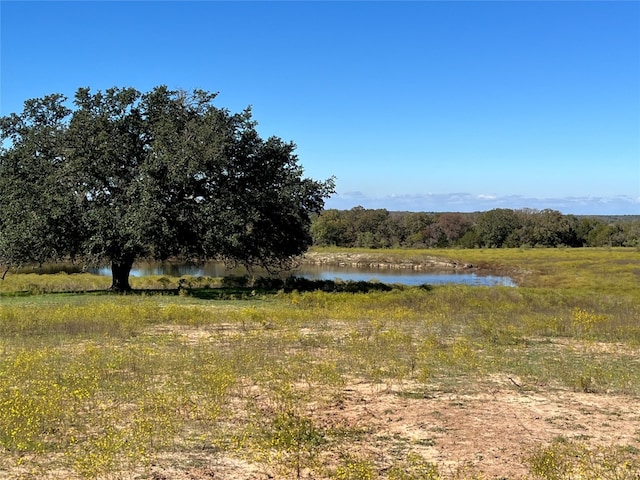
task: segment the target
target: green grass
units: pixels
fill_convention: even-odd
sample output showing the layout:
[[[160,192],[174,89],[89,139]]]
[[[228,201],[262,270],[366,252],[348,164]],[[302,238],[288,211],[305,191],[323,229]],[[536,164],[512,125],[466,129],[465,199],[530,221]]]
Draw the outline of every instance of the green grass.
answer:
[[[640,250],[636,248],[543,248],[511,249],[430,249],[426,250],[404,249],[339,249],[334,247],[312,248],[313,252],[327,255],[336,254],[357,254],[365,258],[361,261],[398,263],[407,262],[420,263],[429,257],[437,257],[456,261],[460,263],[470,263],[488,272],[498,273],[512,276],[522,286],[557,288],[584,288],[613,291],[617,293],[621,291],[637,289],[640,285]]]
[[[117,296],[103,292],[73,293],[109,287],[90,275],[7,276],[0,298],[0,478],[40,478],[47,474],[63,478],[113,478],[129,475],[152,479],[152,466],[186,454],[196,466],[218,459],[235,457],[281,478],[374,478],[378,479],[449,478],[451,473],[425,459],[408,443],[390,442],[386,460],[354,454],[351,447],[372,441],[365,426],[348,426],[316,414],[340,402],[348,385],[365,382],[375,392],[394,391],[408,399],[427,398],[437,392],[474,393],[488,390],[498,375],[517,378],[523,392],[563,391],[638,398],[640,394],[640,364],[637,360],[640,343],[640,293],[637,276],[639,253],[635,250],[534,250],[447,250],[435,254],[522,273],[522,288],[443,286],[431,289],[407,288],[364,293],[284,292],[252,294],[250,290],[194,290],[195,295],[143,294]],[[632,480],[640,446],[561,445],[554,442],[519,460],[535,479],[598,478],[573,474],[588,468],[603,475],[615,468],[619,479]],[[370,254],[416,256],[421,252],[370,252]],[[140,279],[139,288],[147,288],[157,280]],[[482,478],[479,473],[468,473],[455,478]]]

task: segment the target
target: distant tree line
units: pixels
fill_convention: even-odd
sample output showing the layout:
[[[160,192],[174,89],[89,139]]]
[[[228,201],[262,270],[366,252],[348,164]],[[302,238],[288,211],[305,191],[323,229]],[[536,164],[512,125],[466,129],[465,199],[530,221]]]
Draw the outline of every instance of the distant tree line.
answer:
[[[640,216],[609,217],[565,215],[558,211],[548,209],[542,210],[524,209],[518,210],[498,208],[484,212],[461,213],[390,212],[385,209],[367,209],[359,206],[348,210],[327,209],[313,219],[311,230],[314,246],[329,246],[377,248],[399,247],[412,248],[447,248],[452,247],[473,248],[529,247],[640,246]]]

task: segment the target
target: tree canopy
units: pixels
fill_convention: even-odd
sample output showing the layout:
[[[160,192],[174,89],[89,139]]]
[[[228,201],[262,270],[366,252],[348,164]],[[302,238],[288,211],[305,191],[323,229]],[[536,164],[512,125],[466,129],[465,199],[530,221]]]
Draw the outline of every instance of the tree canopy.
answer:
[[[452,247],[473,248],[526,247],[640,246],[640,216],[600,217],[565,215],[557,211],[548,209],[542,210],[526,209],[516,210],[500,208],[482,212],[464,213],[390,212],[384,209],[369,209],[355,207],[349,210],[325,210],[313,220],[311,227],[314,245],[323,246],[382,248],[390,247],[411,248],[448,248]]]
[[[237,114],[213,105],[216,94],[198,90],[192,92],[176,91],[160,86],[144,94],[132,88],[114,88],[93,93],[89,88],[78,89],[71,107],[63,95],[57,94],[25,101],[23,112],[0,118],[0,263],[10,266],[71,258],[95,265],[111,262],[114,291],[129,290],[128,277],[134,261],[143,258],[162,260],[175,257],[189,260],[221,259],[230,263],[274,269],[284,267],[311,244],[310,216],[323,210],[324,200],[335,191],[333,179],[318,181],[304,177],[293,144],[276,137],[261,139],[249,108]]]

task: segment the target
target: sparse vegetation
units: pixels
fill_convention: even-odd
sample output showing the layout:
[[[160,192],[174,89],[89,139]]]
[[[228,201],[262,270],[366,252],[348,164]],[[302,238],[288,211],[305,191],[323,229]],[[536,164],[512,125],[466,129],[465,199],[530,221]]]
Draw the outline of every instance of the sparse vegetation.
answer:
[[[55,291],[79,292],[108,287],[109,280],[85,274],[62,275],[8,274],[0,290],[0,478],[268,478],[359,479],[464,479],[501,478],[557,480],[606,478],[636,480],[640,458],[640,326],[639,253],[636,249],[448,250],[457,260],[520,272],[520,288],[448,286],[339,291],[265,290],[253,287],[223,287],[217,279],[185,279],[179,296],[177,279],[138,278],[140,294],[121,296],[105,293],[44,293]],[[419,254],[415,252],[388,251],[387,257]]]

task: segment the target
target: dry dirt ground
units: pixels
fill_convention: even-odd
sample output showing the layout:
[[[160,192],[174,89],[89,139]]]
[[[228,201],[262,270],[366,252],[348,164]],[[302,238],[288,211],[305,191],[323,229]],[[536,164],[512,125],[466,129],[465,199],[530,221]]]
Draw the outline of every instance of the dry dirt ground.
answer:
[[[494,378],[494,385],[484,393],[468,395],[437,393],[425,398],[409,398],[389,389],[382,390],[369,384],[358,384],[347,387],[341,400],[335,404],[311,413],[317,421],[365,429],[367,433],[365,441],[352,443],[353,453],[376,459],[381,464],[390,463],[407,446],[437,465],[443,475],[456,475],[461,479],[460,470],[489,479],[521,479],[529,471],[523,460],[537,447],[560,437],[570,440],[584,441],[591,445],[640,447],[640,400],[621,396],[567,391],[528,391],[516,378]],[[183,479],[219,479],[258,480],[274,478],[269,472],[261,472],[257,465],[231,459],[217,458],[205,467],[181,468],[157,465],[152,472],[155,480]],[[314,478],[313,474],[304,471],[304,478]]]

